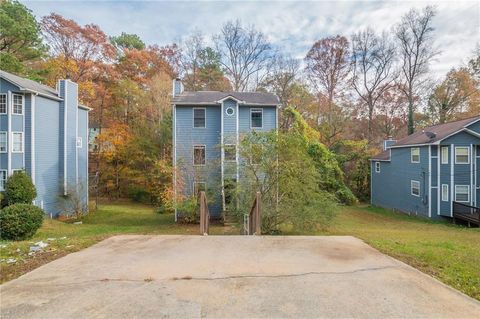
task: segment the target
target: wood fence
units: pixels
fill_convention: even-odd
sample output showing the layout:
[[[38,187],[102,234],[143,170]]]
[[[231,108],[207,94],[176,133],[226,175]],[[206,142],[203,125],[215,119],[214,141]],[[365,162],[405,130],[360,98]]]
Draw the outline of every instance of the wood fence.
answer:
[[[204,191],[201,191],[199,195],[200,213],[200,234],[203,235],[208,235],[209,231],[209,224],[210,216],[207,201],[207,199]]]

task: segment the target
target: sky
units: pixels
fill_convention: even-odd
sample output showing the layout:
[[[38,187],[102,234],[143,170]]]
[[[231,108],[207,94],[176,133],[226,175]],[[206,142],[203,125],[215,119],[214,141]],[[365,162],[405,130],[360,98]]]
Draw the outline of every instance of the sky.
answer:
[[[92,23],[99,25],[103,31],[109,35],[117,35],[122,32],[138,34],[147,44],[167,45],[174,42],[179,43],[196,30],[207,36],[218,33],[224,22],[239,19],[244,25],[253,25],[265,34],[271,43],[281,51],[293,57],[302,59],[315,41],[324,37],[340,34],[348,37],[353,33],[369,27],[377,31],[391,32],[392,27],[411,8],[420,8],[433,4],[438,11],[433,23],[435,35],[435,44],[441,52],[432,63],[431,70],[434,78],[440,79],[452,68],[466,63],[472,55],[477,45],[480,45],[480,1],[125,1],[121,0],[113,1],[53,1],[22,1],[38,19],[53,12],[73,20],[82,25]]]

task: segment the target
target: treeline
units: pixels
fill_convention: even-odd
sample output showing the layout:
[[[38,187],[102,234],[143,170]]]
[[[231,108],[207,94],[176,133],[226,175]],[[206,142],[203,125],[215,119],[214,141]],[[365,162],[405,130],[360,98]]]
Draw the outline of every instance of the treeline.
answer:
[[[453,69],[441,81],[435,81],[429,67],[440,52],[435,42],[435,31],[431,25],[436,15],[433,7],[409,11],[386,32],[380,33],[370,28],[348,35],[333,35],[316,41],[302,60],[290,57],[268,40],[268,36],[252,26],[245,26],[239,21],[226,22],[214,36],[195,32],[182,43],[160,45],[146,45],[138,35],[125,33],[108,36],[96,24],[82,25],[54,13],[37,20],[25,6],[15,1],[2,1],[0,7],[0,68],[54,86],[59,78],[69,78],[79,83],[82,103],[91,107],[90,124],[99,130],[95,151],[98,185],[102,195],[113,197],[131,196],[161,204],[171,199],[171,79],[181,76],[187,90],[213,90],[266,91],[276,93],[285,107],[290,106],[299,113],[310,127],[319,133],[319,141],[333,151],[344,170],[346,183],[360,199],[369,197],[369,156],[378,151],[381,140],[389,136],[400,138],[420,127],[480,114],[480,48],[472,52],[468,63]],[[286,133],[290,128],[292,119],[281,112],[280,127]]]

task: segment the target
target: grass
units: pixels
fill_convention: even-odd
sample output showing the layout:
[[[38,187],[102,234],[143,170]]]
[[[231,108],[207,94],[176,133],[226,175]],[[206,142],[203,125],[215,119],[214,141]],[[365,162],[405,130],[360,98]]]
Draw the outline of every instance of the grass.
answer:
[[[440,222],[436,222],[394,213],[382,209],[363,206],[345,207],[338,214],[332,227],[327,232],[303,233],[290,231],[285,234],[322,235],[351,235],[359,238],[384,253],[403,261],[480,301],[480,229],[470,229]],[[15,278],[50,261],[84,248],[113,235],[120,234],[198,234],[198,225],[187,225],[175,224],[173,215],[162,215],[155,213],[152,207],[124,202],[122,203],[101,205],[98,211],[84,218],[81,225],[66,224],[55,220],[47,220],[32,240],[17,242],[0,242],[7,246],[0,250],[1,269],[0,280],[4,282]],[[211,225],[210,234],[240,234],[239,228]],[[50,244],[43,252],[28,256],[29,247],[40,240]],[[7,264],[9,258],[17,259],[15,263]]]

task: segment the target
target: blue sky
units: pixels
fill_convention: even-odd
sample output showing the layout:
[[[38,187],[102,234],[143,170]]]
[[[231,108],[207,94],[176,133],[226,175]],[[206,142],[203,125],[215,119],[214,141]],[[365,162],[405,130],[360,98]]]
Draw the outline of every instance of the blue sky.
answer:
[[[442,52],[436,59],[431,68],[435,77],[442,77],[450,68],[466,62],[480,42],[480,1],[296,1],[251,1],[245,2],[233,1],[76,1],[62,0],[64,1],[22,1],[39,18],[52,12],[56,12],[81,24],[93,23],[98,25],[109,35],[116,35],[124,32],[138,34],[146,43],[163,45],[175,42],[179,42],[196,29],[207,35],[218,33],[221,26],[225,21],[239,19],[245,24],[254,24],[256,28],[264,32],[272,43],[281,50],[297,58],[303,58],[314,41],[326,36],[341,34],[347,36],[356,31],[370,26],[379,31],[390,31],[393,24],[399,21],[400,17],[412,7],[420,8],[430,4],[437,7],[438,13],[434,21],[436,44]]]

